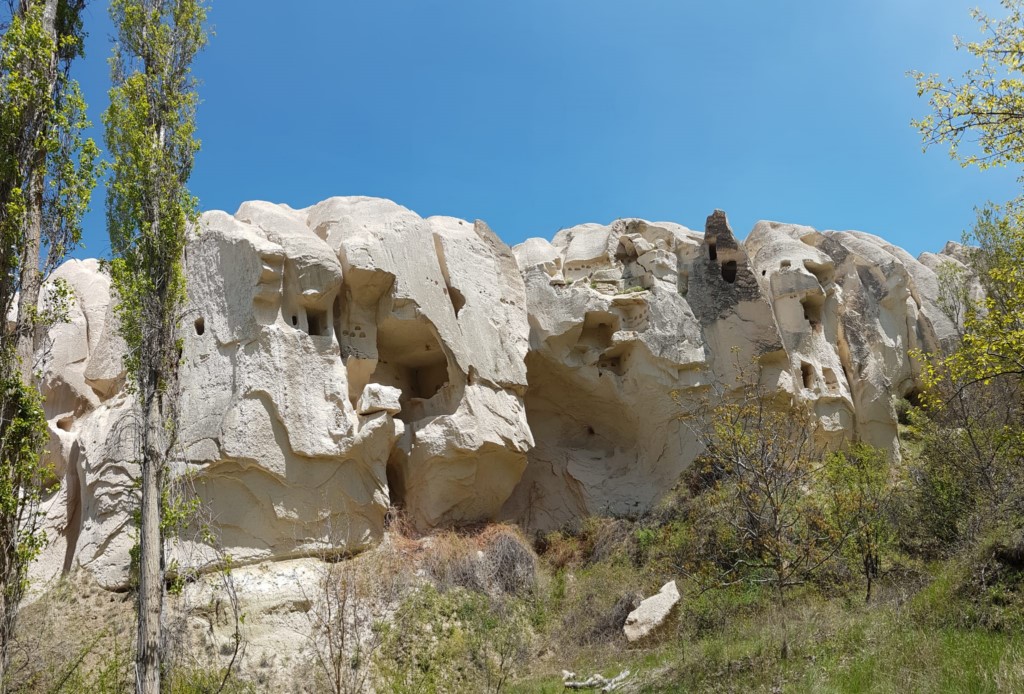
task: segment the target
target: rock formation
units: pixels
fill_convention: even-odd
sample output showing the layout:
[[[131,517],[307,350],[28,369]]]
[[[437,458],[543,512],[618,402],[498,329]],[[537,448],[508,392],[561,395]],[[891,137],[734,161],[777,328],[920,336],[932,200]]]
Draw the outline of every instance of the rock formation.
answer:
[[[744,243],[736,238],[720,210],[709,216],[703,234],[675,224],[628,220],[579,226],[510,249],[484,224],[443,217],[422,218],[390,201],[368,198],[333,198],[306,209],[250,201],[233,214],[204,213],[185,251],[189,300],[182,325],[181,415],[174,471],[201,499],[214,540],[199,534],[174,546],[179,564],[206,567],[224,551],[240,562],[357,551],[379,540],[389,506],[400,505],[420,529],[505,518],[532,530],[551,529],[589,514],[638,515],[651,507],[700,451],[681,415],[715,384],[732,381],[742,364],[756,365],[763,384],[809,403],[831,436],[864,440],[898,455],[893,397],[912,395],[917,387],[913,350],[935,351],[954,338],[957,326],[939,310],[937,272],[945,262],[958,263],[956,246],[918,260],[874,236],[760,221]],[[53,542],[35,569],[47,576],[81,564],[110,589],[126,583],[138,458],[109,281],[95,261],[69,261],[56,273],[74,292],[69,322],[53,327],[39,356],[52,436],[48,456],[65,483],[46,502]]]

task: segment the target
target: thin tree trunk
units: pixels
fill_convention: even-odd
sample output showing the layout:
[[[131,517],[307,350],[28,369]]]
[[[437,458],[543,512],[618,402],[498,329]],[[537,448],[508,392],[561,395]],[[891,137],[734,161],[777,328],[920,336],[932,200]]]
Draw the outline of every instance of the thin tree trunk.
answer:
[[[160,694],[161,635],[161,623],[163,588],[163,557],[160,527],[160,486],[163,463],[163,453],[160,433],[163,427],[156,384],[157,378],[153,372],[150,384],[151,392],[146,393],[143,445],[139,588],[138,639],[136,662],[137,674],[137,691],[141,694]]]
[[[23,378],[27,382],[31,382],[33,370],[33,355],[36,345],[35,337],[38,332],[36,315],[42,279],[39,271],[42,227],[43,188],[45,184],[42,168],[45,164],[45,152],[37,152],[33,166],[29,188],[29,206],[26,223],[24,244],[20,267],[20,292],[17,317],[17,354],[21,361],[20,366]]]

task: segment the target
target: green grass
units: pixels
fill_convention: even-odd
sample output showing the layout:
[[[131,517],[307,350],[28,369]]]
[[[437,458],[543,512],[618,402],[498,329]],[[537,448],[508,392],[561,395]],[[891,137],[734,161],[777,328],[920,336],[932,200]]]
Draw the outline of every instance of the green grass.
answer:
[[[688,638],[684,624],[677,633],[654,647],[629,649],[608,647],[579,652],[572,663],[544,663],[509,689],[513,692],[561,692],[562,686],[560,672],[564,667],[586,677],[596,671],[610,677],[627,668],[633,672],[627,692],[891,692],[905,694],[920,692],[1024,692],[1024,635],[971,629],[921,625],[910,610],[894,606],[864,608],[809,597],[787,610],[790,656],[784,660],[779,656],[782,638],[781,617],[775,609],[734,619],[721,629],[698,638]]]

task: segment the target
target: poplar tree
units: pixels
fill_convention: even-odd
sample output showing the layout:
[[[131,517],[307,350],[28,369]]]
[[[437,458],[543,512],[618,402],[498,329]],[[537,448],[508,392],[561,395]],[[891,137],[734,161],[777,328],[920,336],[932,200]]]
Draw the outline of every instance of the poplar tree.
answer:
[[[48,434],[41,397],[33,382],[32,359],[46,324],[59,315],[58,311],[38,311],[41,282],[81,240],[81,222],[95,184],[98,151],[93,141],[82,136],[89,124],[79,86],[69,77],[72,62],[83,54],[82,14],[85,0],[19,0],[7,3],[8,19],[0,45],[0,316],[16,316],[0,322],[0,689],[6,689],[6,672],[18,606],[26,588],[28,566],[46,540],[38,525],[38,501],[47,476],[40,459]],[[67,299],[66,291],[56,293]]]
[[[126,365],[139,412],[138,452],[141,471],[140,558],[138,595],[137,690],[147,694],[160,691],[162,646],[161,629],[165,570],[161,502],[170,451],[174,445],[179,347],[176,329],[185,294],[182,260],[187,226],[196,219],[197,202],[186,186],[199,145],[195,135],[195,116],[198,100],[191,64],[208,39],[205,24],[207,5],[203,0],[111,0],[111,14],[116,29],[109,108],[104,115],[105,139],[112,161],[107,200],[107,221],[112,251],[111,278],[120,300],[118,307],[121,329],[128,347]]]

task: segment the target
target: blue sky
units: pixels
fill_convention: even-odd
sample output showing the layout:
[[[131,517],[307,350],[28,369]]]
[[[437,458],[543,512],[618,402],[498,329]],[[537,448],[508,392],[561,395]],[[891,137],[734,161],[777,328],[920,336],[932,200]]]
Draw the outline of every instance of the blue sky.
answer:
[[[195,67],[202,81],[199,131],[203,144],[190,185],[204,208],[234,211],[243,200],[262,199],[303,207],[335,194],[388,197],[424,215],[441,214],[484,220],[509,244],[583,222],[629,217],[676,221],[699,230],[713,208],[725,209],[736,232],[744,237],[759,218],[789,221],[827,229],[859,229],[880,235],[912,251],[937,250],[972,224],[975,205],[1017,196],[1019,170],[964,170],[939,149],[922,154],[919,137],[908,122],[926,111],[906,70],[960,74],[968,57],[953,50],[952,35],[978,36],[967,10],[975,4],[998,16],[998,3],[961,0],[742,1],[614,0],[304,0],[286,3],[251,0],[213,0],[211,22],[217,34]],[[87,58],[77,69],[96,124],[106,103],[110,27],[105,2],[95,0],[87,11]],[[98,191],[79,256],[108,255],[102,192]]]

